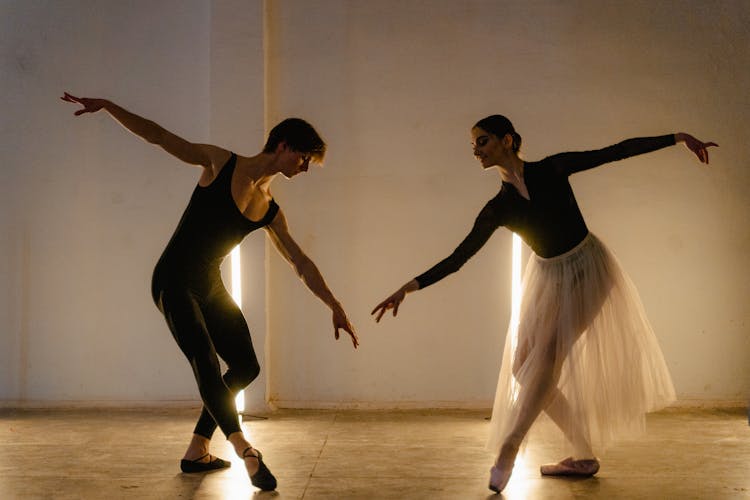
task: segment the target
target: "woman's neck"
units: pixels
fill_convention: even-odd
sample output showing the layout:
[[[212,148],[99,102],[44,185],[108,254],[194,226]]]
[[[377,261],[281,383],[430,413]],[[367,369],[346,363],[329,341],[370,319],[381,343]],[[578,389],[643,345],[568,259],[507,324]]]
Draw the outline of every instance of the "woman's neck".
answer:
[[[498,165],[500,174],[502,181],[513,183],[519,181],[523,182],[524,166],[524,162],[515,154],[502,162],[502,164]]]

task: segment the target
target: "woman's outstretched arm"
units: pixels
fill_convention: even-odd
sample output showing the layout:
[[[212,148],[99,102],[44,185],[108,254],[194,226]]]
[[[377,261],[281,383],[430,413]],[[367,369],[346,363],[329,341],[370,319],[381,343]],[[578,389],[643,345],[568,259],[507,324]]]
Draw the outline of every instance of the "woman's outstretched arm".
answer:
[[[424,288],[459,270],[471,257],[477,253],[501,224],[495,204],[498,196],[486,204],[476,219],[470,232],[451,254],[424,273],[409,281],[374,308],[370,315],[378,314],[375,319],[378,323],[386,311],[392,309],[394,318],[397,314],[398,309],[408,293]]]
[[[332,318],[335,338],[339,338],[339,329],[344,330],[349,334],[356,349],[358,345],[358,339],[353,327],[347,317],[344,309],[327,286],[323,277],[315,264],[302,250],[289,233],[287,223],[283,213],[280,208],[272,222],[265,228],[271,240],[279,252],[293,267],[298,275],[312,292],[331,308],[333,314]]]
[[[714,142],[702,142],[689,134],[679,133],[653,137],[632,138],[598,150],[561,153],[544,159],[557,167],[563,174],[568,175],[597,167],[604,164],[655,151],[683,142],[698,158],[702,163],[708,163],[708,148],[719,146]]]
[[[188,164],[202,166],[209,169],[216,165],[223,165],[232,153],[213,145],[192,143],[174,134],[152,121],[135,114],[106,99],[96,98],[77,97],[65,92],[61,100],[83,106],[74,113],[77,116],[88,113],[95,113],[103,109],[126,129],[148,142],[159,146],[172,155]]]

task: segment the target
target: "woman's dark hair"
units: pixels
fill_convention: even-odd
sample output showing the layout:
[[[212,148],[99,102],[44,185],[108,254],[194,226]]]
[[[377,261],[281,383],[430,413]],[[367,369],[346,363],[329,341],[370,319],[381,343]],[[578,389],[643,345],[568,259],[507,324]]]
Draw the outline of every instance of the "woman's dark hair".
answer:
[[[492,115],[478,121],[474,126],[484,130],[492,134],[501,139],[507,134],[510,134],[513,142],[512,147],[513,151],[517,153],[520,149],[522,142],[522,138],[515,130],[512,124],[508,118],[502,115]]]
[[[274,152],[279,143],[284,142],[293,150],[302,153],[309,153],[312,159],[322,163],[326,150],[326,144],[312,126],[304,120],[299,118],[288,118],[276,125],[270,132],[266,143],[263,149],[263,153],[270,153]]]

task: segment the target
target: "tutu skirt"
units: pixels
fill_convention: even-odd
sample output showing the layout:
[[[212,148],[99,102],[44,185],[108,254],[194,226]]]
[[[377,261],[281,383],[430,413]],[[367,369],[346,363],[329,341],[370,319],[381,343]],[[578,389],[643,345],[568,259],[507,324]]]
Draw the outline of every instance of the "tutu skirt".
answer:
[[[522,297],[517,327],[512,320],[507,334],[494,404],[487,448],[496,454],[509,435],[519,445],[539,413],[545,411],[561,429],[572,445],[573,455],[600,451],[612,440],[635,434],[644,429],[645,413],[662,408],[675,399],[675,391],[661,351],[634,285],[622,270],[615,256],[590,232],[581,243],[567,253],[551,258],[542,258],[532,254],[524,273]]]

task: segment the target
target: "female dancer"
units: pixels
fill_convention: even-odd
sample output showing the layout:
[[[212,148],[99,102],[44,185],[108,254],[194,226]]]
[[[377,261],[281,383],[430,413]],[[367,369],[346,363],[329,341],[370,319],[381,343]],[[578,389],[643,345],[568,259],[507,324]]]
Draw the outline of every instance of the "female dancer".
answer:
[[[288,179],[307,170],[311,161],[322,162],[325,152],[325,144],[311,125],[303,120],[294,118],[285,120],[272,129],[262,153],[249,157],[241,156],[216,146],[190,143],[148,120],[129,112],[105,99],[81,98],[65,93],[63,100],[84,106],[74,114],[94,113],[102,109],[132,133],[163,149],[186,163],[202,167],[202,174],[175,232],[155,268],[152,284],[153,300],[164,316],[172,334],[191,365],[204,406],[181,464],[182,472],[199,472],[229,467],[230,463],[208,453],[210,440],[217,424],[243,460],[253,485],[263,490],[276,489],[276,480],[264,463],[260,452],[247,441],[242,431],[234,404],[235,395],[259,375],[259,367],[245,318],[221,282],[219,266],[227,254],[251,231],[263,227],[282,256],[291,264],[310,290],[332,309],[335,339],[339,338],[339,329],[348,332],[356,349],[359,341],[342,307],[329,289],[316,266],[291,237],[284,214],[271,196],[270,185],[279,173]],[[226,362],[228,369],[222,378],[218,356]]]
[[[542,475],[594,475],[600,467],[593,450],[623,432],[643,426],[645,412],[657,409],[674,399],[674,388],[657,342],[634,287],[605,246],[587,229],[567,179],[571,174],[617,160],[653,151],[682,141],[703,162],[708,164],[708,147],[716,144],[704,143],[685,133],[655,137],[631,139],[597,151],[558,154],[537,162],[524,162],[519,156],[521,139],[508,119],[497,114],[480,120],[472,129],[473,151],[485,169],[498,166],[502,184],[499,192],[480,212],[470,233],[449,256],[396,291],[372,310],[378,322],[389,308],[395,317],[406,294],[431,285],[457,270],[483,246],[498,226],[505,226],[519,234],[533,251],[525,271],[518,332],[509,327],[495,401],[488,447],[500,452],[491,472],[489,488],[500,493],[509,480],[518,449],[539,413],[544,410],[564,433],[578,459],[570,457],[558,463],[542,466]]]

